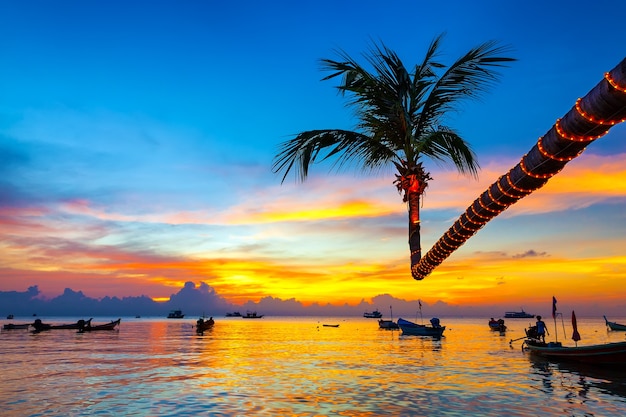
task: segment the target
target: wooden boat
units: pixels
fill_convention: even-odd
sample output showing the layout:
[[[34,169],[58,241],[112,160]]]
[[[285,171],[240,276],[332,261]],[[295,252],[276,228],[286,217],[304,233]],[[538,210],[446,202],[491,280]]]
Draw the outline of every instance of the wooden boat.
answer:
[[[196,332],[198,333],[202,333],[206,330],[211,329],[214,325],[214,321],[212,317],[211,317],[207,320],[206,321],[204,317],[202,317],[197,320],[196,325]]]
[[[401,330],[403,335],[429,336],[434,337],[441,337],[445,329],[445,326],[440,326],[439,319],[435,318],[430,320],[431,324],[430,326],[418,324],[401,318],[399,318],[397,323]]]
[[[258,319],[263,317],[263,315],[257,315],[257,313],[256,311],[252,312],[248,311],[246,314],[241,316],[242,318],[247,319]]]
[[[184,318],[184,313],[183,315],[182,310],[173,310],[168,314],[167,318],[172,319],[180,319]]]
[[[378,322],[380,330],[381,329],[390,330],[399,329],[399,325],[395,322],[392,320],[386,320],[380,319]]]
[[[495,320],[491,318],[488,323],[490,329],[495,331],[504,332],[505,332],[507,327],[506,326],[503,319]]]
[[[118,319],[109,323],[92,326],[90,323],[86,326],[81,329],[79,329],[79,332],[100,331],[103,330],[115,330],[118,325],[120,324],[122,318],[118,318]]]
[[[83,320],[79,320],[75,323],[54,325],[56,324],[43,323],[41,319],[36,319],[31,325],[35,328],[34,332],[38,332],[50,330],[65,330],[63,329],[80,330],[85,327],[90,325],[92,319],[86,320],[88,321]]]
[[[378,318],[378,319],[382,318],[382,313],[377,310],[372,311],[374,312],[365,312],[363,315],[363,317],[368,318]]]
[[[336,328],[339,327],[339,324],[323,324],[323,327],[332,327]]]
[[[31,323],[27,323],[19,324],[10,323],[8,324],[4,324],[3,326],[3,330],[9,330],[28,329],[31,325]]]
[[[522,309],[520,312],[515,312],[513,311],[505,312],[504,318],[534,318],[535,316],[531,314],[527,313]]]
[[[559,342],[543,343],[535,339],[525,339],[523,347],[531,353],[545,358],[551,361],[566,361],[590,364],[618,366],[622,367],[626,366],[626,342],[621,342],[583,346],[569,347],[564,346]]]
[[[90,325],[92,319],[91,317],[88,321],[83,320],[79,320],[75,323],[67,324],[56,325],[52,325],[51,324],[50,329],[71,329],[78,330],[85,327]]]
[[[626,331],[626,325],[617,323],[615,322],[607,321],[609,320],[605,317],[607,316],[603,316],[605,320],[607,326],[610,330],[615,331]]]

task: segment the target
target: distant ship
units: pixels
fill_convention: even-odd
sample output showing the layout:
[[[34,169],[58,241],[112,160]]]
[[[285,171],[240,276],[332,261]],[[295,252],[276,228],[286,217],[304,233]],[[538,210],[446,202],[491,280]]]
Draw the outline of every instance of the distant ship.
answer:
[[[184,313],[183,315],[182,310],[173,310],[168,314],[167,318],[172,319],[180,319],[184,318]]]
[[[522,311],[520,312],[505,312],[504,318],[534,318],[535,316],[531,314],[527,313],[522,309]]]
[[[372,311],[374,312],[365,312],[363,315],[363,317],[368,318],[382,318],[382,313],[377,310]]]
[[[227,313],[226,312],[226,317],[240,317],[242,316],[240,312],[236,311],[237,312]]]

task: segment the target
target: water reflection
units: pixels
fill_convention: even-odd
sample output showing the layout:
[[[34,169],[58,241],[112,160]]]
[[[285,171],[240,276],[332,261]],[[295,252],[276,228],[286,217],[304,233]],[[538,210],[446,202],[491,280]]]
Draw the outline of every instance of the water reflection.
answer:
[[[4,416],[41,415],[171,415],[270,416],[283,415],[306,416],[339,415],[362,416],[395,415],[445,415],[526,416],[530,411],[547,415],[625,415],[625,376],[607,370],[589,369],[538,361],[508,342],[523,333],[522,324],[510,323],[506,338],[490,331],[485,320],[449,319],[450,332],[440,339],[401,335],[399,331],[380,331],[377,322],[360,319],[332,318],[323,321],[342,324],[337,328],[322,327],[320,319],[310,318],[217,319],[214,327],[199,335],[195,332],[194,319],[178,321],[144,319],[140,321],[123,320],[119,332],[80,334],[63,331],[33,335],[27,332],[0,334],[0,364],[3,380],[0,396]]]

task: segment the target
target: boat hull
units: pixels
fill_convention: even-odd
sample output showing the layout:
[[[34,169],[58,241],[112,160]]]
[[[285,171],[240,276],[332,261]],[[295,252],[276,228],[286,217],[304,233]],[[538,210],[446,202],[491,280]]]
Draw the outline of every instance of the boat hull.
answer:
[[[389,330],[399,329],[399,325],[395,322],[392,320],[385,320],[381,319],[377,322],[379,323],[379,328]]]
[[[80,332],[100,331],[107,330],[115,330],[118,325],[120,324],[121,320],[122,319],[118,319],[105,324],[104,324],[92,326],[86,326],[83,328],[78,331]]]
[[[613,331],[626,331],[626,325],[621,324],[614,322],[609,322],[605,315],[604,317],[605,321],[608,328]]]
[[[607,344],[570,347],[564,347],[559,343],[541,343],[534,340],[526,340],[525,347],[530,353],[540,356],[553,361],[563,361],[585,363],[590,364],[626,366],[626,342],[607,343]]]
[[[441,337],[445,330],[445,326],[434,327],[430,326],[422,325],[418,324],[399,318],[398,321],[398,325],[402,331],[402,335],[426,336],[435,337]]]
[[[28,329],[31,325],[30,323],[18,324],[8,323],[10,324],[4,324],[3,327],[4,330],[13,330],[24,329]]]

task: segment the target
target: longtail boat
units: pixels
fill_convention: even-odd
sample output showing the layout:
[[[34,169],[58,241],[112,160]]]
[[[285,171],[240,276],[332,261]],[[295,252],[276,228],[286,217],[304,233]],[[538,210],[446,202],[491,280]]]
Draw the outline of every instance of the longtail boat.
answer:
[[[4,324],[3,326],[3,330],[9,330],[26,329],[30,327],[31,325],[31,323],[24,323],[18,324],[10,323],[8,324]]]
[[[90,324],[86,326],[81,329],[79,329],[79,332],[97,331],[102,330],[115,330],[115,329],[120,323],[122,318],[118,318],[118,319],[109,323],[97,325],[92,325]]]
[[[401,330],[403,335],[429,336],[434,337],[441,337],[446,327],[439,324],[439,319],[435,318],[431,319],[431,326],[423,325],[419,324],[400,318],[399,317],[397,323]]]
[[[570,347],[564,346],[559,342],[543,343],[534,339],[526,339],[523,347],[531,353],[545,358],[552,361],[566,361],[602,365],[609,365],[622,367],[626,366],[626,342],[622,342]]]
[[[202,317],[197,320],[196,325],[196,332],[198,333],[202,333],[206,330],[211,329],[214,325],[214,321],[212,317],[211,317],[207,320],[206,321],[204,317]]]
[[[607,316],[603,316],[605,320],[607,326],[610,330],[615,331],[626,331],[626,325],[617,323],[615,322],[607,321],[609,320],[605,317]]]

